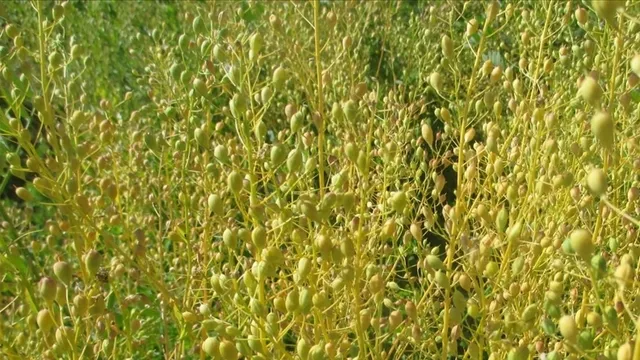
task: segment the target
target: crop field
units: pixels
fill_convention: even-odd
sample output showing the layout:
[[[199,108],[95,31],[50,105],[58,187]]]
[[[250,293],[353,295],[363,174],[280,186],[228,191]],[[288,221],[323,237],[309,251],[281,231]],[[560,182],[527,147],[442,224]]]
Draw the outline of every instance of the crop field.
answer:
[[[403,360],[640,360],[640,0],[494,0],[328,1],[0,0],[0,359]]]

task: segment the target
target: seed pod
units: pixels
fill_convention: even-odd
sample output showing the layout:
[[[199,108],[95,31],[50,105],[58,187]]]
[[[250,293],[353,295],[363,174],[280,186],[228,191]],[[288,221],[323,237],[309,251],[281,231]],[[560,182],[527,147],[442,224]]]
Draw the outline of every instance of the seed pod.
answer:
[[[238,352],[236,348],[234,343],[226,339],[221,341],[219,345],[219,349],[220,357],[224,360],[236,360],[238,356]]]
[[[573,231],[570,236],[570,240],[571,248],[580,256],[585,260],[587,260],[591,258],[593,251],[593,245],[590,232],[584,229],[579,229]]]
[[[100,253],[93,249],[92,249],[85,255],[84,259],[85,267],[89,276],[94,277],[97,273],[100,268],[101,264],[102,257],[101,257]]]
[[[633,356],[633,349],[630,343],[628,342],[618,348],[617,355],[617,360],[632,360]]]
[[[442,38],[441,43],[442,52],[446,59],[452,59],[454,55],[454,47],[453,42],[449,36],[445,34]]]
[[[560,332],[564,338],[573,343],[577,341],[578,331],[577,326],[573,316],[569,315],[566,315],[559,319],[559,324],[558,324]]]
[[[280,91],[283,87],[285,82],[287,79],[287,77],[285,69],[281,66],[275,69],[272,78],[272,83],[276,91]]]
[[[271,149],[270,154],[271,164],[274,169],[280,166],[285,160],[287,156],[286,150],[285,150],[284,146],[280,144],[275,144]]]
[[[593,0],[592,3],[593,8],[598,16],[603,19],[613,27],[615,27],[616,21],[617,9],[624,7],[624,0]]]
[[[237,246],[237,233],[230,229],[228,228],[224,230],[222,237],[223,238],[223,242],[228,248],[234,250]]]
[[[228,175],[227,181],[229,188],[233,193],[238,194],[242,190],[243,186],[243,178],[241,174],[234,170]]]
[[[54,321],[48,309],[44,309],[39,311],[37,315],[36,320],[38,326],[42,331],[43,333],[47,334],[52,327],[53,327],[54,323]]]
[[[587,179],[587,185],[589,189],[594,195],[599,196],[605,194],[608,186],[606,176],[603,170],[598,168],[594,168],[589,172]]]
[[[427,124],[423,124],[421,128],[421,133],[422,137],[429,146],[429,147],[433,147],[434,135],[432,128]]]
[[[633,72],[639,77],[640,77],[640,54],[635,54],[637,55],[634,55],[630,62],[630,67]]]
[[[443,271],[437,270],[434,276],[434,280],[437,285],[444,289],[448,289],[450,284],[448,276]]]
[[[224,214],[224,204],[222,199],[219,195],[215,194],[211,194],[208,198],[208,206],[211,212],[212,211],[215,215],[219,216],[223,216]]]
[[[299,302],[299,295],[298,290],[294,288],[294,289],[287,294],[285,302],[286,309],[289,314],[292,314],[297,312],[299,308],[300,303]]]
[[[254,228],[251,234],[251,239],[253,243],[253,245],[257,247],[256,248],[260,250],[265,248],[266,246],[266,234],[267,236],[266,229],[262,226],[258,225],[258,226]]]
[[[390,202],[392,207],[395,211],[402,214],[407,204],[408,200],[406,193],[403,191],[398,191],[394,193],[393,193],[391,197],[390,198]]]
[[[402,323],[403,319],[402,314],[400,311],[396,310],[392,312],[391,312],[388,319],[389,327],[391,331],[393,331]]]
[[[287,166],[291,174],[292,173],[299,173],[302,168],[302,160],[303,162],[302,155],[302,151],[299,150],[301,149],[296,148],[292,150],[289,153],[287,160]]]
[[[578,93],[585,101],[593,106],[597,106],[600,102],[602,95],[603,91],[598,83],[594,78],[590,76],[586,76],[581,85]]]
[[[16,195],[21,199],[27,202],[30,202],[34,200],[34,198],[33,196],[26,188],[22,187],[18,187],[15,192],[16,192]]]
[[[296,352],[300,358],[301,359],[303,360],[307,360],[310,352],[311,346],[303,337],[300,337],[296,346]]]
[[[54,302],[57,290],[57,285],[54,279],[48,277],[44,277],[40,280],[38,288],[40,294],[45,301],[49,303]]]
[[[63,261],[59,261],[53,265],[53,269],[54,273],[59,280],[66,285],[70,285],[72,277],[73,271],[71,267],[68,263]]]
[[[426,256],[425,261],[428,266],[432,269],[437,270],[444,270],[444,265],[440,258],[438,256],[431,254],[430,254]]]
[[[537,311],[538,307],[535,303],[526,307],[522,314],[522,320],[525,322],[529,322],[535,320],[537,316]]]
[[[437,91],[435,92],[441,93],[444,85],[442,77],[438,72],[433,72],[430,76],[429,81],[430,85]]]
[[[262,36],[261,33],[257,32],[251,36],[250,41],[250,48],[254,53],[255,54],[259,54],[262,48],[264,41]]]
[[[298,262],[297,272],[299,280],[299,281],[303,281],[306,280],[312,269],[312,263],[310,259],[305,257],[302,257]]]
[[[207,87],[206,82],[199,78],[195,78],[193,81],[193,88],[196,94],[200,96],[206,96],[207,94]]]
[[[591,121],[591,130],[596,138],[600,143],[602,147],[606,149],[610,149],[613,145],[614,139],[614,125],[612,117],[608,112],[598,111],[593,117]]]
[[[353,100],[349,100],[343,104],[342,109],[343,114],[344,114],[347,121],[352,122],[354,121],[358,113],[358,107],[357,103]]]

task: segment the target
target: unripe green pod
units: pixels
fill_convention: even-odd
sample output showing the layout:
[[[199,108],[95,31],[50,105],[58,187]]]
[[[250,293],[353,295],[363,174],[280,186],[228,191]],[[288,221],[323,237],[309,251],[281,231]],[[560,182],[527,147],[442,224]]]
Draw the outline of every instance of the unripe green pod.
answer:
[[[310,273],[312,269],[312,263],[310,259],[306,257],[302,257],[298,262],[297,272],[299,279],[299,281],[304,281]]]
[[[317,308],[321,310],[324,310],[329,305],[329,301],[325,291],[321,290],[313,295],[312,298],[313,305]]]
[[[312,298],[313,300],[313,293],[309,288],[303,287],[299,294],[299,305],[300,311],[302,314],[306,314],[310,313],[310,311],[313,305]]]
[[[591,124],[591,130],[596,138],[604,149],[611,149],[613,145],[614,139],[614,125],[612,116],[608,112],[599,111],[592,117]]]
[[[637,55],[634,55],[630,62],[630,67],[633,72],[639,77],[640,77],[640,54],[635,54]]]
[[[255,54],[259,54],[261,50],[264,43],[263,37],[262,37],[261,33],[257,32],[251,36],[250,41],[250,48]]]
[[[286,72],[284,68],[281,66],[275,69],[272,78],[272,83],[276,91],[280,91],[282,89],[287,78]]]
[[[578,331],[577,326],[573,316],[569,315],[564,315],[566,316],[561,317],[559,321],[558,325],[560,332],[564,338],[573,343],[577,341]]]
[[[280,144],[275,144],[271,149],[270,153],[271,165],[274,169],[280,166],[285,160],[287,156],[286,150],[285,150],[284,146]]]
[[[263,226],[259,225],[258,226],[254,228],[251,234],[251,239],[254,245],[255,246],[260,250],[265,248],[266,246],[266,234],[267,236],[266,230]]]
[[[503,233],[506,231],[509,219],[509,215],[506,209],[506,208],[503,207],[498,213],[496,217],[496,228],[497,228],[499,232]]]
[[[220,342],[219,346],[219,350],[220,356],[222,360],[236,360],[238,356],[238,352],[236,348],[234,343],[228,340],[225,339]]]
[[[296,148],[292,150],[289,153],[287,160],[287,166],[289,170],[290,173],[299,173],[302,168],[302,160],[303,162],[302,156],[302,152],[300,149]]]
[[[222,236],[223,240],[223,243],[230,249],[235,249],[237,246],[237,233],[231,229],[227,228],[228,229],[225,229]]]
[[[300,358],[302,360],[307,360],[311,346],[303,337],[300,337],[297,343],[296,348],[296,352]]]
[[[448,59],[452,59],[454,56],[454,46],[453,42],[449,36],[445,34],[442,38],[441,42],[442,54]]]
[[[102,257],[98,251],[92,249],[85,255],[84,259],[85,267],[87,272],[90,277],[94,277],[97,273],[101,265]]]
[[[33,196],[26,188],[22,187],[18,187],[15,192],[16,192],[16,195],[21,199],[27,202],[30,202],[34,200],[34,198]]]
[[[587,185],[590,191],[596,196],[600,196],[605,194],[608,186],[607,181],[606,175],[603,170],[598,168],[593,168],[590,172],[587,177]]]
[[[450,284],[449,279],[445,273],[446,272],[440,271],[436,271],[434,278],[435,283],[442,288],[445,289],[449,288]]]
[[[437,255],[430,254],[425,257],[425,261],[427,265],[431,268],[435,270],[444,270],[444,265],[442,261]]]
[[[394,210],[399,213],[403,213],[404,210],[408,202],[408,198],[405,192],[403,191],[398,191],[393,193],[389,200],[390,200],[391,205]]]
[[[526,322],[530,322],[535,320],[538,314],[537,312],[538,308],[538,305],[534,304],[533,304],[526,307],[522,314],[522,321]]]
[[[57,285],[54,279],[48,277],[44,277],[40,280],[38,288],[40,294],[44,300],[48,303],[52,303],[55,299],[56,294],[57,290]]]
[[[215,215],[219,216],[223,216],[224,214],[224,203],[222,199],[219,195],[215,194],[211,194],[208,198],[208,206],[211,212],[212,211]]]
[[[7,24],[5,27],[5,32],[9,38],[14,39],[20,35],[20,31],[16,25],[12,24]]]
[[[592,331],[588,330],[584,330],[579,334],[577,342],[578,342],[578,346],[584,351],[588,351],[593,349],[593,345],[594,337]]]
[[[355,120],[358,114],[358,107],[357,103],[353,100],[348,100],[348,101],[344,103],[342,107],[342,111],[347,121],[352,122]]]
[[[53,269],[54,273],[59,280],[64,284],[68,286],[71,282],[73,273],[73,270],[70,265],[66,262],[62,261],[58,261],[53,265]]]
[[[618,9],[624,7],[624,0],[592,0],[592,6],[598,16],[603,19],[613,27],[617,26],[616,25],[616,15]]]
[[[54,68],[60,67],[63,64],[64,60],[62,56],[59,52],[55,51],[50,54],[48,58],[50,65]]]
[[[308,360],[327,360],[328,358],[325,348],[322,344],[318,344],[313,346],[309,349]]]
[[[633,356],[633,349],[630,343],[628,342],[618,348],[617,355],[617,360],[632,360]]]
[[[594,78],[590,76],[586,76],[581,85],[578,93],[585,101],[593,106],[597,106],[600,102],[603,92],[598,82]]]
[[[507,360],[527,360],[529,357],[529,349],[524,345],[522,345],[518,347],[514,349],[513,349],[508,353]]]
[[[55,324],[53,318],[50,313],[48,309],[44,309],[39,311],[37,315],[36,320],[38,326],[42,331],[45,334],[49,332],[54,325]]]
[[[209,140],[206,131],[200,128],[196,128],[194,131],[194,137],[198,145],[205,149],[209,147]]]
[[[201,15],[197,15],[193,20],[192,25],[193,31],[197,34],[202,34],[206,32],[206,28],[204,20]]]
[[[430,76],[429,78],[429,82],[432,87],[437,91],[435,92],[441,93],[444,85],[444,82],[441,75],[437,72],[433,72]]]
[[[193,88],[196,94],[200,96],[206,96],[208,92],[206,82],[199,78],[195,78],[193,81]]]
[[[228,175],[227,182],[229,188],[233,193],[238,194],[242,190],[243,186],[243,176],[238,172],[234,170]]]
[[[217,145],[214,149],[214,157],[221,162],[226,163],[230,161],[227,147],[221,144]]]
[[[584,229],[577,229],[572,232],[570,236],[570,240],[571,248],[581,257],[585,260],[587,260],[591,258],[593,252],[593,248],[592,237],[590,232]]]

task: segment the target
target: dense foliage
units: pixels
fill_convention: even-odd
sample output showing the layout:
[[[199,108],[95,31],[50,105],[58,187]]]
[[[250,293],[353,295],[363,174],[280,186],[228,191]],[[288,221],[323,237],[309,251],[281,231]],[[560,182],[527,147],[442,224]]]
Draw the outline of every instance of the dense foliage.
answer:
[[[294,1],[286,2],[46,1],[0,2],[0,325],[0,354],[7,359],[407,359],[559,359],[640,360],[640,241],[640,4],[637,0],[549,1]]]

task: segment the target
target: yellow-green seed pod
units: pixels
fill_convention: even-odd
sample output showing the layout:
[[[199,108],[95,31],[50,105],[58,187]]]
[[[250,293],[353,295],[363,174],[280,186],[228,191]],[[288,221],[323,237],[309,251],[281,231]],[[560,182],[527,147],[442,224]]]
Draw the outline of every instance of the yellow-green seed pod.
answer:
[[[614,139],[614,124],[612,116],[607,112],[599,111],[592,117],[591,124],[591,130],[596,138],[604,149],[611,149],[613,145]]]
[[[594,78],[590,76],[586,76],[581,85],[578,93],[585,101],[593,106],[597,106],[600,102],[603,93],[602,89],[598,83]]]
[[[441,93],[443,89],[444,83],[444,82],[441,75],[437,72],[433,72],[430,76],[429,78],[429,82],[432,87],[437,91],[435,92]]]
[[[92,249],[85,255],[84,259],[85,267],[89,276],[92,277],[96,275],[101,265],[102,257],[98,251]]]
[[[225,229],[222,236],[223,240],[223,243],[230,249],[235,249],[237,246],[237,233],[231,229],[227,228],[228,229]]]
[[[15,191],[16,195],[21,199],[27,202],[30,202],[34,200],[34,198],[33,196],[26,188],[22,187],[18,187]]]
[[[59,280],[66,285],[70,285],[72,279],[73,271],[70,265],[66,262],[62,261],[58,261],[53,265],[53,269],[54,273]]]
[[[196,94],[200,96],[206,96],[207,94],[207,87],[206,82],[199,78],[195,78],[193,81],[193,88]]]
[[[639,77],[640,77],[640,54],[635,54],[637,55],[634,55],[630,62],[630,67],[633,72]]]
[[[570,236],[570,240],[571,248],[580,256],[585,260],[587,260],[591,258],[593,252],[593,248],[592,237],[590,232],[584,229],[577,229],[572,232]]]
[[[616,18],[618,9],[624,7],[624,0],[592,0],[592,6],[598,16],[603,19],[607,21],[611,26],[615,26],[616,22]]]
[[[76,311],[78,315],[83,315],[87,312],[89,305],[88,299],[83,295],[81,294],[77,294],[73,299],[73,303]]]
[[[283,87],[285,82],[287,79],[286,71],[283,67],[279,66],[276,70],[275,69],[272,78],[272,83],[276,91],[280,91]]]
[[[43,277],[40,281],[38,285],[38,289],[41,296],[46,302],[51,303],[55,300],[57,289],[57,285],[54,279],[47,277]]]
[[[558,324],[560,332],[564,338],[573,343],[577,340],[578,330],[576,323],[573,316],[569,315],[564,315],[566,316],[561,317]]]
[[[296,313],[299,308],[300,303],[299,302],[299,292],[296,290],[298,289],[294,289],[288,293],[286,297],[285,304],[287,312],[290,314]]]
[[[287,160],[287,166],[289,170],[290,173],[299,173],[302,168],[302,160],[303,162],[302,156],[302,152],[300,149],[296,148],[289,153]]]
[[[54,321],[48,309],[44,309],[39,311],[37,315],[36,320],[38,326],[42,331],[45,334],[49,332],[54,325]]]
[[[606,193],[607,188],[608,184],[607,183],[607,179],[606,175],[603,170],[598,168],[593,168],[590,172],[587,177],[587,185],[590,191],[596,196],[600,196]]]
[[[242,190],[243,186],[243,179],[242,175],[238,172],[234,170],[228,175],[227,182],[230,190],[236,194],[237,194]]]
[[[445,34],[442,38],[441,42],[442,54],[448,59],[452,59],[454,56],[454,47],[453,42],[449,36]]]
[[[222,360],[236,360],[238,357],[238,352],[234,343],[230,341],[225,339],[220,342],[219,346],[219,350],[220,356]]]
[[[208,198],[208,206],[210,210],[214,214],[218,216],[223,216],[224,214],[224,202],[222,198],[218,195],[216,194],[211,194]]]
[[[404,210],[407,205],[408,201],[408,197],[404,191],[398,191],[393,193],[389,200],[392,207],[395,211],[399,213],[403,213]]]
[[[272,168],[276,168],[286,160],[287,154],[285,149],[283,145],[279,144],[275,144],[271,149],[270,154],[271,164]]]
[[[357,103],[353,100],[349,100],[343,104],[342,108],[342,112],[344,115],[347,121],[352,122],[354,121],[358,114],[358,107]]]
[[[208,355],[216,359],[220,357],[220,350],[219,352],[220,343],[218,339],[213,337],[209,337],[202,343],[201,347],[204,352]]]
[[[266,246],[266,237],[267,233],[265,228],[263,226],[259,225],[258,226],[254,228],[251,234],[251,239],[253,243],[254,246],[260,250],[265,248]]]

